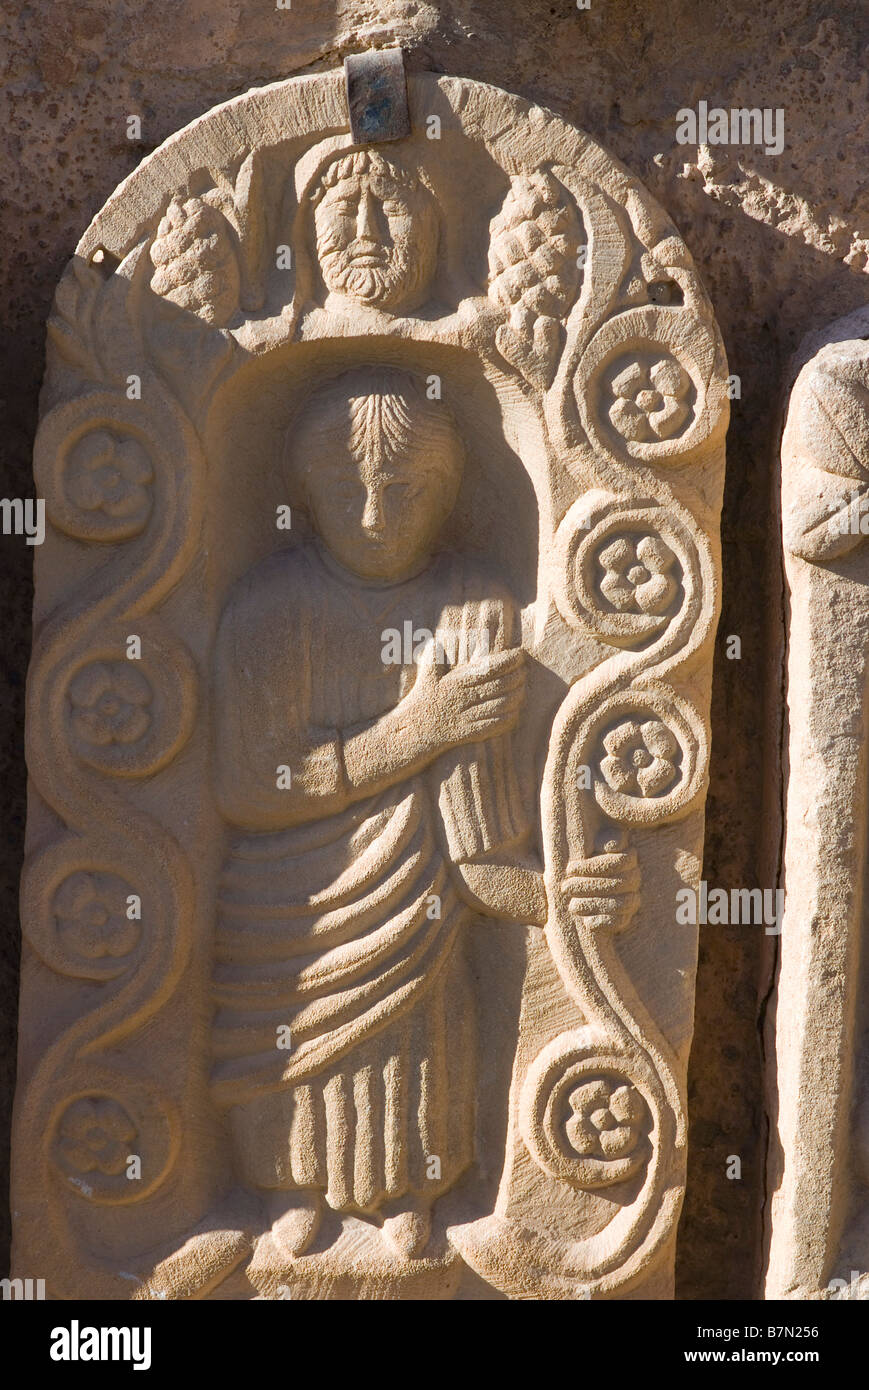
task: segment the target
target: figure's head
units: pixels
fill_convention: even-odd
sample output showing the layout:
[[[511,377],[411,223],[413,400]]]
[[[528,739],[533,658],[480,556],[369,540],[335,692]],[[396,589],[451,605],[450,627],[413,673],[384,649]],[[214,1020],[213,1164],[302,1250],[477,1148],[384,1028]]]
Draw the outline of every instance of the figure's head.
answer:
[[[437,249],[437,214],[433,196],[417,174],[370,148],[337,156],[323,169],[311,194],[317,253],[323,278],[328,290],[371,306],[391,310],[415,308],[423,299],[434,271]]]
[[[428,400],[424,385],[414,376],[390,367],[353,369],[319,388],[309,398],[290,430],[289,446],[293,468],[300,481],[314,524],[327,549],[342,566],[365,579],[394,583],[415,572],[427,560],[439,532],[453,508],[461,480],[464,457],[463,446],[451,414],[441,401]]]

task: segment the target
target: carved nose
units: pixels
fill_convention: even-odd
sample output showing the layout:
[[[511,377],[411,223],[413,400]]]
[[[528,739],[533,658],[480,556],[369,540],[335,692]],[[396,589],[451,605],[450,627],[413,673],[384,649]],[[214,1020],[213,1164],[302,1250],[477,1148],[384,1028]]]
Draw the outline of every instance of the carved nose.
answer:
[[[373,198],[369,189],[365,187],[360,198],[357,216],[357,238],[366,237],[371,240],[377,240],[376,218]]]
[[[371,532],[376,532],[382,529],[384,516],[383,501],[382,497],[377,492],[368,492],[362,517],[362,525],[365,530]]]

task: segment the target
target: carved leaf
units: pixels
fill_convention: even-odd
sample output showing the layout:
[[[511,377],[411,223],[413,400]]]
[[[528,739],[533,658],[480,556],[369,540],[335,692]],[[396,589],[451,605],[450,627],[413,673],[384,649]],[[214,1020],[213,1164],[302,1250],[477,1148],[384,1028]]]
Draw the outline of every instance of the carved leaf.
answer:
[[[239,239],[242,261],[242,279],[244,296],[250,300],[252,309],[260,306],[263,294],[263,264],[265,208],[262,163],[252,152],[244,159],[234,185],[231,214],[227,209],[227,214],[234,225]]]
[[[109,274],[77,257],[73,259],[57,292],[54,312],[48,324],[49,336],[66,362],[96,384],[118,383],[131,372],[140,370],[138,355],[140,339],[130,299],[137,278],[145,242],[133,248],[115,270]]]
[[[185,407],[195,415],[202,400],[232,352],[233,342],[232,335],[209,326],[200,317],[185,312],[171,301],[157,299],[153,305],[148,328],[149,346],[160,369]]]
[[[800,497],[798,489],[795,500],[783,508],[783,535],[786,548],[792,553],[812,563],[827,562],[849,553],[865,538],[866,532],[862,529],[867,513],[868,491],[851,488],[844,494],[841,486],[825,488],[817,496],[817,489],[808,480],[803,490],[808,496]],[[810,476],[807,470],[800,469],[800,476],[806,481]]]
[[[71,262],[56,291],[53,312],[48,322],[49,337],[66,363],[92,377],[100,376],[100,371],[92,338],[92,327],[96,302],[105,282],[102,273],[77,256]]]
[[[823,471],[860,480],[869,480],[869,388],[853,374],[846,375],[841,367],[817,365],[805,376],[795,394],[796,422],[799,435],[801,455]]]

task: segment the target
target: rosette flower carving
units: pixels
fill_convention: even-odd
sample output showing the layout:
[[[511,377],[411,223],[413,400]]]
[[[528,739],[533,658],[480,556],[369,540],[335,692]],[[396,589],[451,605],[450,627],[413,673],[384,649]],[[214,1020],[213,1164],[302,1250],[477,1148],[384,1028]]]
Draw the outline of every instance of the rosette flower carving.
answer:
[[[632,1085],[611,1078],[597,1077],[583,1082],[567,1096],[571,1114],[565,1125],[565,1135],[572,1150],[582,1157],[595,1157],[607,1160],[631,1158],[643,1138],[643,1124],[648,1114],[647,1107],[641,1095]]]
[[[168,763],[191,733],[195,710],[196,670],[185,648],[165,632],[147,615],[137,616],[135,636],[141,645],[136,656],[127,655],[131,636],[128,622],[106,625],[85,652],[79,653],[61,678],[65,681],[63,701],[53,707],[62,726],[57,731],[83,763],[101,772],[124,776],[147,776]]]
[[[714,325],[705,313],[697,314],[687,307],[647,305],[617,313],[605,321],[582,353],[573,380],[573,393],[581,425],[591,445],[613,458],[648,461],[657,464],[686,464],[722,440],[729,414],[723,347]]]
[[[680,748],[677,739],[664,723],[658,720],[649,720],[642,723],[629,719],[603,737],[606,756],[601,759],[600,768],[605,781],[612,790],[629,795],[646,798],[660,795],[672,784],[678,774],[675,759]]]
[[[620,370],[612,380],[610,388],[613,400],[608,413],[611,422],[620,435],[628,441],[646,443],[673,438],[692,414],[688,398],[691,388],[690,378],[675,357],[666,356],[649,365],[634,361]]]
[[[627,1060],[599,1047],[600,1033],[590,1027],[559,1035],[542,1050],[530,1066],[520,1093],[519,1128],[531,1154],[544,1170],[560,1180],[589,1191],[606,1188],[630,1179],[644,1168],[651,1153],[652,1103],[633,1075]]]
[[[151,499],[148,485],[153,481],[153,469],[146,451],[136,439],[119,437],[105,428],[85,434],[70,450],[66,467],[65,488],[70,501],[83,512],[101,512],[109,517],[133,521],[144,521],[150,509]]]
[[[635,361],[614,376],[611,386],[613,404],[609,408],[609,417],[622,438],[641,443],[652,443],[659,439],[673,439],[692,412],[687,397],[691,390],[691,379],[674,357],[663,357],[649,367]]]
[[[563,186],[550,173],[540,170],[514,179],[500,211],[490,224],[488,297],[510,315],[495,337],[502,356],[533,384],[548,387],[553,378],[561,341],[561,326],[575,300],[580,280],[578,254],[582,236],[580,219]]]
[[[660,537],[648,535],[641,538],[634,536],[617,537],[604,547],[598,555],[599,563],[604,572],[599,585],[601,593],[619,613],[638,613],[658,616],[667,611],[679,588],[672,572],[676,562],[674,554]]]
[[[83,1097],[70,1105],[61,1119],[58,1135],[58,1154],[61,1164],[69,1173],[80,1175],[96,1172],[108,1177],[116,1177],[124,1170],[132,1142],[137,1138],[136,1126],[124,1108],[117,1102],[109,1098]]]
[[[153,698],[152,688],[146,677],[128,662],[93,662],[77,673],[70,685],[69,694],[72,728],[86,745],[134,744],[147,733],[151,724],[151,715],[148,708]]]
[[[238,309],[241,280],[236,245],[228,222],[219,210],[199,197],[185,200],[174,197],[159,225],[156,237],[150,249],[150,258],[155,268],[150,287],[158,295],[216,326],[226,326]]]
[[[194,429],[181,409],[141,362],[143,389],[152,404],[129,398],[119,389],[83,391],[55,406],[43,419],[35,441],[34,470],[40,494],[45,497],[46,513],[53,527],[74,538],[91,543],[112,543],[130,540],[143,532],[159,500],[171,511],[175,505],[173,477],[177,476],[178,460],[185,460],[183,472],[200,466],[201,456]]]
[[[88,960],[128,955],[137,942],[140,929],[139,922],[127,919],[126,910],[129,887],[118,875],[89,871],[79,871],[70,875],[61,883],[54,897],[53,910],[58,932],[69,950]]]

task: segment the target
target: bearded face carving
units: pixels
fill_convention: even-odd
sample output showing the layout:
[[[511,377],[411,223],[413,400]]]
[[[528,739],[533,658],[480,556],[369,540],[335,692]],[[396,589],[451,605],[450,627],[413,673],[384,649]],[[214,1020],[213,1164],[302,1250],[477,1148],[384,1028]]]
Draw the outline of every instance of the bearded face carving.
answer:
[[[329,292],[366,305],[391,311],[414,309],[425,299],[434,269],[437,249],[437,221],[434,199],[417,175],[372,149],[346,154],[328,166],[313,194],[316,251],[323,280]]]

